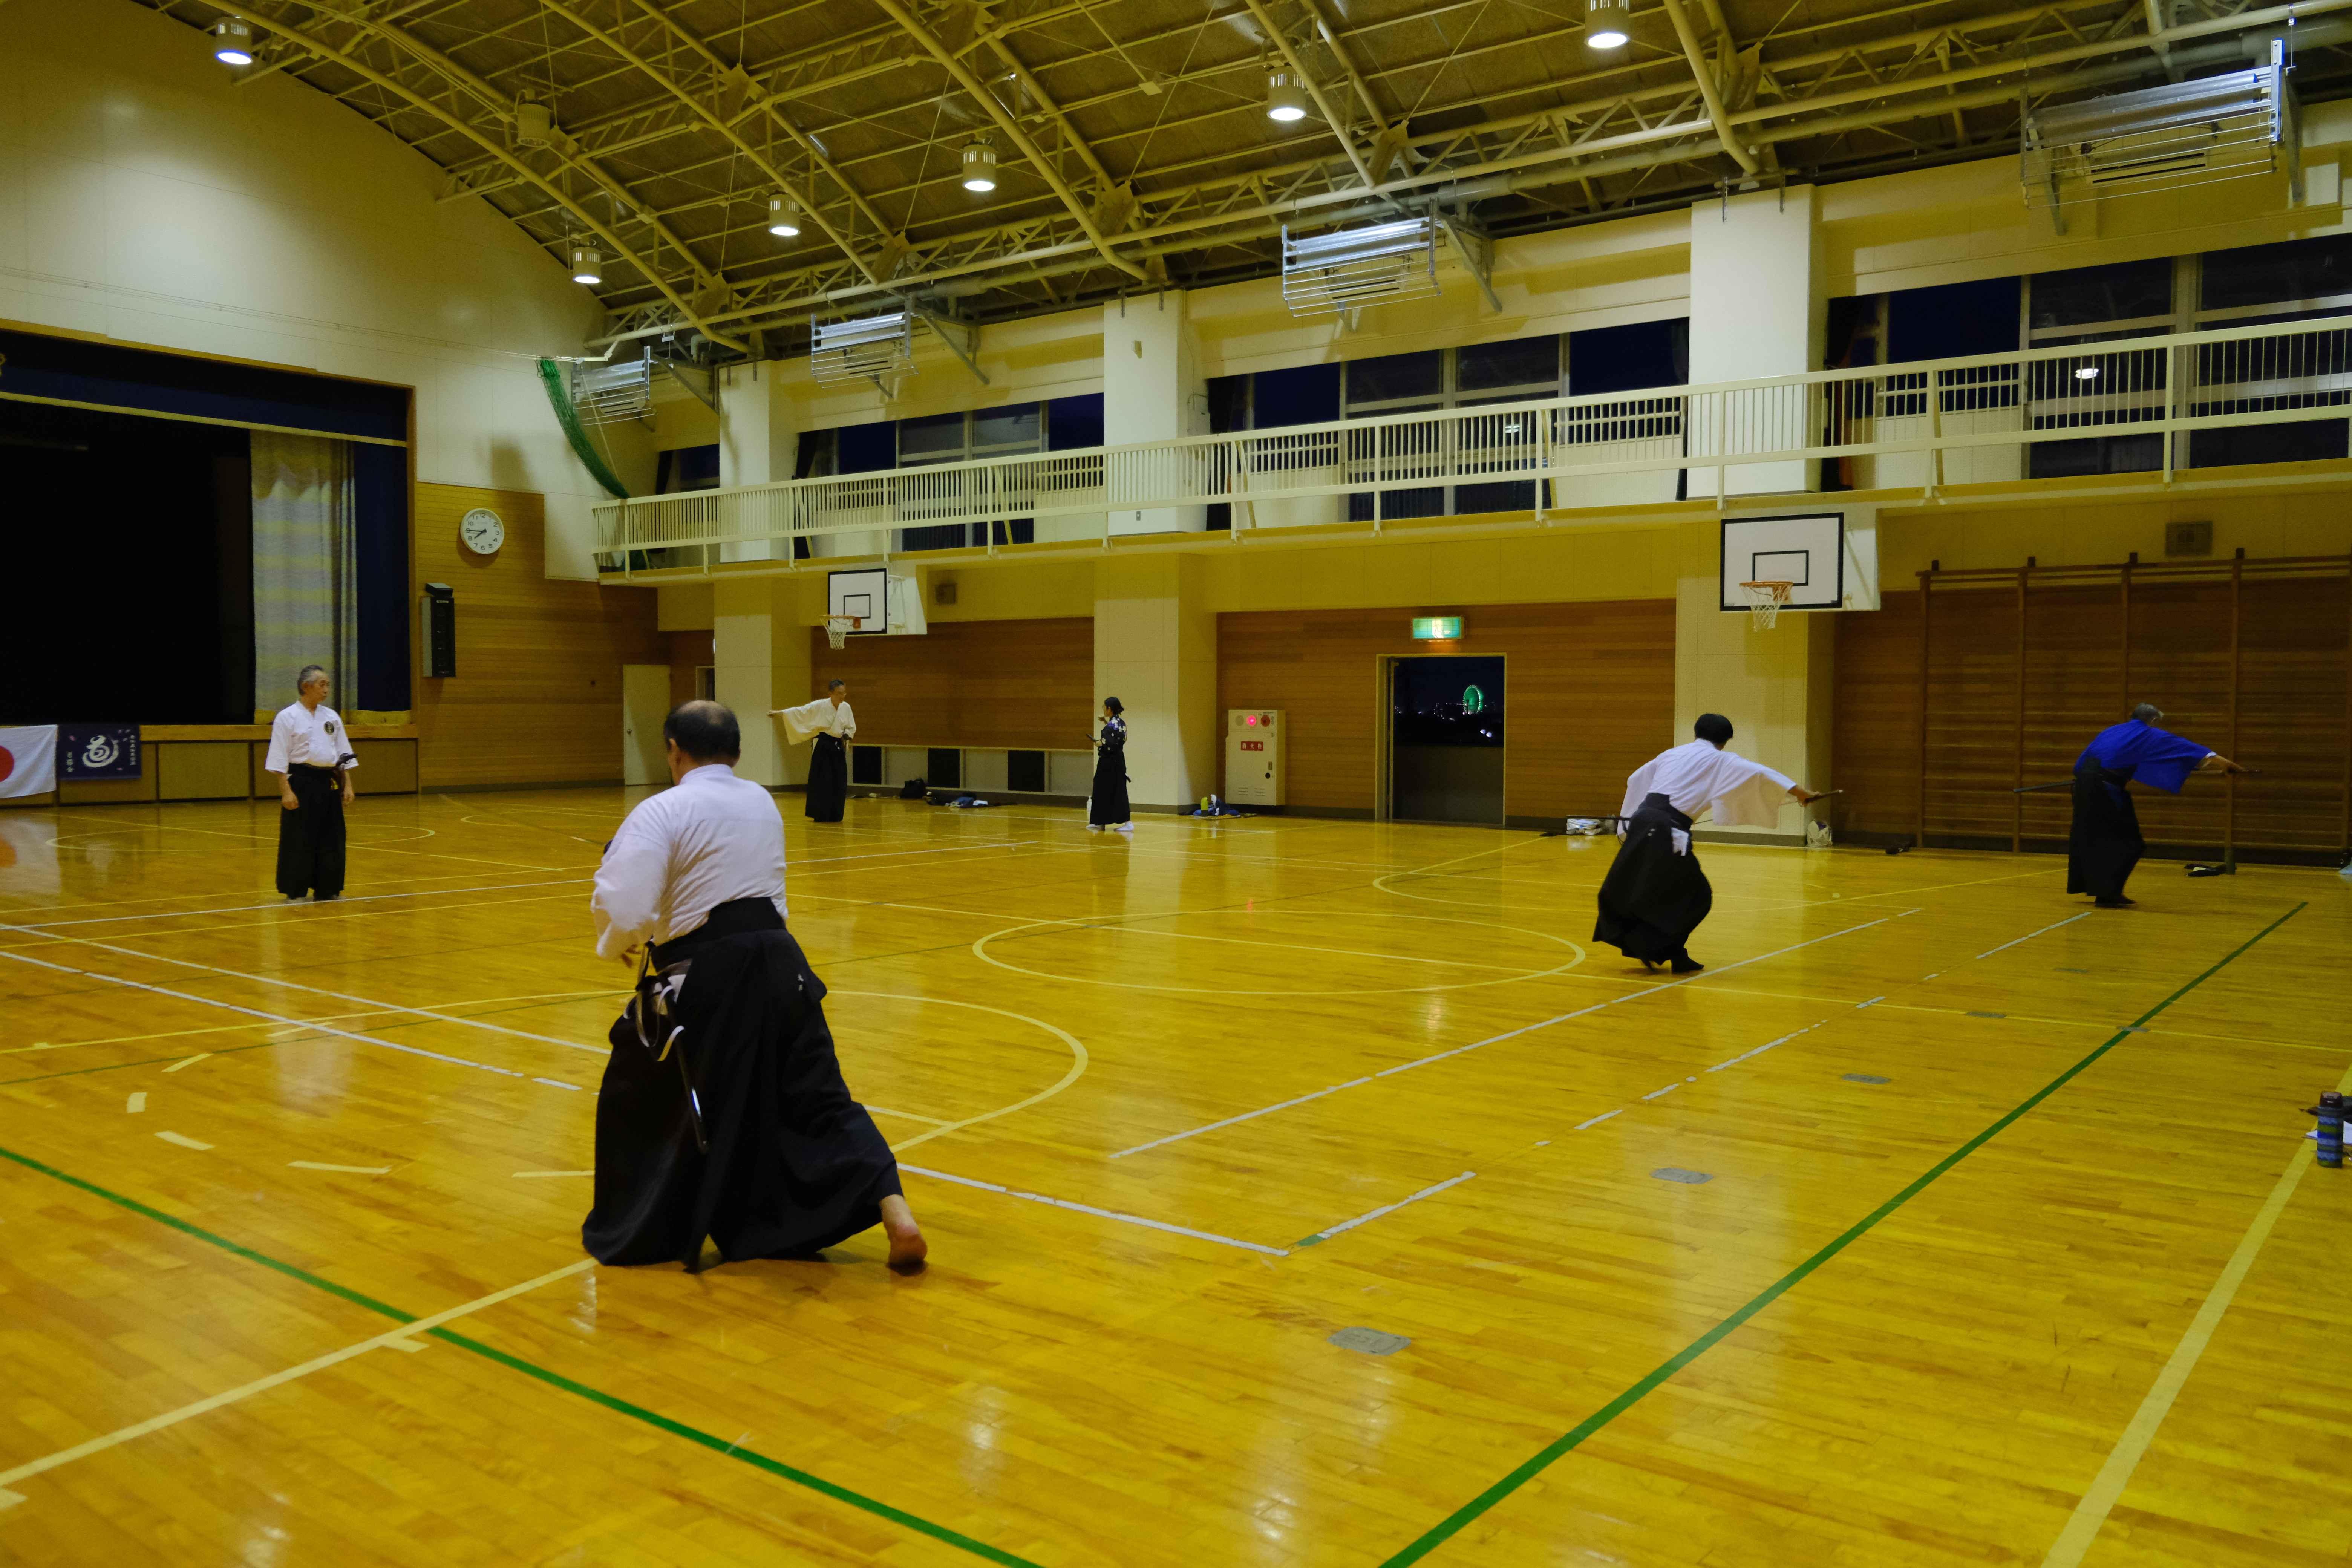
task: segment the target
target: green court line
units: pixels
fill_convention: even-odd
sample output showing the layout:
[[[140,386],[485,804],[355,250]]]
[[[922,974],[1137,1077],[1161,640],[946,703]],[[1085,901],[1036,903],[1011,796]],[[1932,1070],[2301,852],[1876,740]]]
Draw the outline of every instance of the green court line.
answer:
[[[425,1333],[547,1384],[815,1492],[1008,1568],[1041,1568],[1033,1562],[796,1468],[742,1448],[707,1433],[445,1328],[434,1328]],[[207,1229],[2,1146],[0,1157],[98,1198],[404,1324],[417,1321],[415,1316],[297,1266],[272,1258]]]
[[[1984,1144],[2028,1113],[2148,1022],[2307,907],[2307,901],[2299,904],[2114,1035],[2065,1070],[1685,1347],[1381,1563],[1380,1568],[1402,1568],[1422,1559],[1617,1418],[1836,1256]]]

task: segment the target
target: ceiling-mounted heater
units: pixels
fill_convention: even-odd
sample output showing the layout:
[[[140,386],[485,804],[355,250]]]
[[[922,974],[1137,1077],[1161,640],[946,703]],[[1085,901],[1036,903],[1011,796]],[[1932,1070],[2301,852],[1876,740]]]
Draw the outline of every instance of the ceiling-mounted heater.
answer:
[[[653,406],[653,360],[641,357],[606,363],[576,363],[572,370],[571,398],[582,424],[599,426],[650,416]]]
[[[2264,175],[2284,168],[2299,185],[2299,121],[2283,39],[2272,38],[2269,63],[2258,68],[2027,111],[2023,121],[2021,175],[2028,204],[2057,207],[2073,201]]]
[[[1283,297],[1294,315],[1304,316],[1353,310],[1363,306],[1428,297],[1440,292],[1435,274],[1439,226],[1433,216],[1423,216],[1299,237],[1282,228]]]
[[[814,378],[823,385],[870,380],[878,384],[909,367],[913,359],[912,338],[919,317],[905,310],[880,315],[813,325],[810,367]]]

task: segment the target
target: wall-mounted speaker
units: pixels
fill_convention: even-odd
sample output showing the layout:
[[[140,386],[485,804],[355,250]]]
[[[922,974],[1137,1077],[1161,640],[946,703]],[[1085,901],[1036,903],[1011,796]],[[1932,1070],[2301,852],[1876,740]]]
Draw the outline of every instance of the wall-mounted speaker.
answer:
[[[449,678],[457,675],[457,658],[454,590],[446,584],[430,583],[425,584],[420,605],[422,673],[425,679]]]

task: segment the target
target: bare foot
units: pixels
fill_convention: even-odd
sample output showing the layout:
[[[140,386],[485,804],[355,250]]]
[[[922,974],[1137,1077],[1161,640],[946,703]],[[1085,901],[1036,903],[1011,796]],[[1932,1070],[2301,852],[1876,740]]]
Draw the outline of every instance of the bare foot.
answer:
[[[889,1242],[887,1265],[892,1270],[902,1273],[920,1272],[926,1266],[928,1246],[906,1200],[900,1195],[894,1194],[882,1199],[880,1206],[883,1225]]]

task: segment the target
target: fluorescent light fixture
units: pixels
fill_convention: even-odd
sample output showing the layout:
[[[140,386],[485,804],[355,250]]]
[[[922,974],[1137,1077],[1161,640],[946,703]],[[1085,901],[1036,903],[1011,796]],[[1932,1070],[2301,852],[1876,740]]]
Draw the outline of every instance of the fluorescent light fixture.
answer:
[[[1363,305],[1424,297],[1439,292],[1434,274],[1436,226],[1429,216],[1424,216],[1300,237],[1282,232],[1283,294],[1294,316],[1356,309]]]
[[[966,190],[976,193],[992,192],[996,185],[997,158],[992,147],[984,142],[975,142],[963,148],[961,155],[961,184]]]
[[[2076,367],[2074,374],[2076,379],[2083,382],[2089,382],[2096,379],[2102,374],[2099,366],[2086,364]]]
[[[1613,50],[1623,47],[1630,38],[1630,7],[1625,0],[1588,0],[1585,17],[1585,40],[1589,47],[1602,50]]]
[[[2025,115],[2020,171],[2029,202],[2053,205],[2107,194],[2189,187],[2228,179],[2261,176],[2296,163],[2300,114],[2280,40],[2272,38],[2270,63],[2253,69],[2200,78],[2066,104],[2036,106]]]
[[[797,237],[801,231],[797,222],[798,205],[792,197],[780,195],[770,199],[767,229],[773,236],[788,238]]]
[[[1299,87],[1286,71],[1270,74],[1265,112],[1269,118],[1280,123],[1293,123],[1305,118],[1308,111],[1306,97]]]
[[[571,252],[572,275],[573,282],[593,287],[601,283],[601,252],[594,248],[575,246]]]
[[[214,57],[221,62],[233,67],[243,67],[251,65],[253,39],[250,26],[241,19],[223,16],[210,29],[214,43]]]

